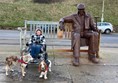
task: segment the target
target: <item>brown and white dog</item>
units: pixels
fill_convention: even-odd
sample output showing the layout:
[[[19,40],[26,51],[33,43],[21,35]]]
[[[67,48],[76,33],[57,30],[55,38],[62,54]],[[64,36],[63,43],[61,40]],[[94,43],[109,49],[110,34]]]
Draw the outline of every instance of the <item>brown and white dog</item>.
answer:
[[[13,65],[17,65],[20,64],[22,75],[23,76],[25,76],[26,72],[25,73],[25,69],[29,61],[33,60],[33,59],[30,54],[25,55],[21,56],[20,60],[17,56],[14,56],[6,57],[6,62],[5,60],[6,65],[5,69],[6,71],[6,75],[8,75],[8,72],[9,70],[14,71],[12,68]]]
[[[40,74],[39,78],[42,78],[44,75],[44,79],[48,79],[47,76],[48,71],[51,72],[51,66],[52,64],[50,60],[48,60],[49,64],[49,66],[46,64],[44,60],[42,60],[39,65],[39,70]]]

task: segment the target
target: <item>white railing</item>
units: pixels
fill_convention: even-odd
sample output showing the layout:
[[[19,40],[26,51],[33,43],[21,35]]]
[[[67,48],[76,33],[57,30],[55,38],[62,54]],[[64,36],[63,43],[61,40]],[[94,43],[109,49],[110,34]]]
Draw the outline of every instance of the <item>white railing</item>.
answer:
[[[25,20],[25,28],[28,30],[30,30],[30,35],[34,34],[36,29],[39,28],[42,30],[42,34],[45,35],[46,38],[57,38],[57,32],[59,24],[58,22],[44,21],[29,21]]]
[[[30,38],[32,34],[34,34],[36,29],[39,28],[42,30],[42,33],[46,38],[53,39],[57,38],[57,32],[59,28],[59,23],[58,22],[44,21],[29,21],[25,20],[25,26],[23,27],[18,27],[18,29],[20,32],[20,49],[21,53],[24,47],[25,49],[25,46],[27,38],[28,36]],[[30,34],[29,36],[27,32],[28,32],[28,30]]]

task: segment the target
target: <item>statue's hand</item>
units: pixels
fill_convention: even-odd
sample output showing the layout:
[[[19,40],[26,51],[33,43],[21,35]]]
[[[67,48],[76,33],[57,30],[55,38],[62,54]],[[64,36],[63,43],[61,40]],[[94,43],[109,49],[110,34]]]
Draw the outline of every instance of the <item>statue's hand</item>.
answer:
[[[61,31],[64,30],[64,23],[62,22],[59,23],[59,28]]]

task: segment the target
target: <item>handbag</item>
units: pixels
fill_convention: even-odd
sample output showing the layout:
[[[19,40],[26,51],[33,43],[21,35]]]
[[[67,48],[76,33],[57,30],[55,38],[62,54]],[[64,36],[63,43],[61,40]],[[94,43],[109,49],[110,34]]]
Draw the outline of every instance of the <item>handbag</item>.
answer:
[[[64,38],[63,37],[63,31],[59,29],[57,33],[57,37],[60,39]]]

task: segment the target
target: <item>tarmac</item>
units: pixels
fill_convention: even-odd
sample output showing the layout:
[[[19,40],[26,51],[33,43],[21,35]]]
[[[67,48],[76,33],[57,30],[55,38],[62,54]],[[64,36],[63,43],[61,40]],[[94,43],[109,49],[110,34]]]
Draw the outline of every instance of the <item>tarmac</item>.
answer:
[[[71,64],[72,58],[72,53],[60,53],[55,52],[49,53],[49,58],[52,62],[53,63],[52,68],[52,72],[49,72],[48,74],[48,78],[47,80],[41,79],[39,79],[39,73],[37,69],[38,68],[36,64],[30,64],[26,70],[27,72],[26,76],[24,77],[21,76],[21,72],[19,66],[15,67],[17,66],[14,67],[15,71],[13,72],[9,72],[9,74],[7,77],[5,74],[5,64],[4,62],[6,57],[12,55],[20,56],[19,49],[19,45],[0,45],[0,83],[11,83],[9,82],[16,83],[118,83],[118,48],[118,44],[102,44],[100,48],[100,63],[98,64],[94,64],[89,61],[88,62],[87,53],[81,53],[80,60],[80,66],[76,67],[75,67]]]

